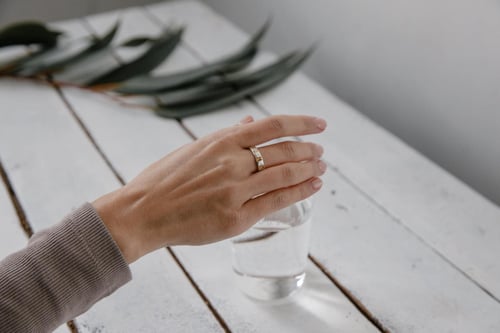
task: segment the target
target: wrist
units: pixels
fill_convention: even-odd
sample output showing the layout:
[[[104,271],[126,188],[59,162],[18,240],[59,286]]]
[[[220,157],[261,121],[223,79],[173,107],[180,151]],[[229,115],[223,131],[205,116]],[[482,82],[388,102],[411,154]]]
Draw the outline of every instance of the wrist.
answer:
[[[93,207],[97,212],[115,242],[118,246],[126,262],[130,264],[138,259],[145,254],[142,250],[142,243],[140,237],[138,218],[133,212],[134,202],[125,196],[122,188],[106,194],[92,202]]]

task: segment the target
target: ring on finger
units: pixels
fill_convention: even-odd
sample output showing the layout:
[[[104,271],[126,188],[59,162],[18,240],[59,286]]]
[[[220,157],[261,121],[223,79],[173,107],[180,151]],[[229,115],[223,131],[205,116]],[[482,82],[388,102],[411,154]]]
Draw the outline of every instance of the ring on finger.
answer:
[[[252,154],[255,160],[257,167],[257,171],[262,171],[265,167],[265,163],[262,155],[258,148],[254,147],[256,146],[252,146],[248,148]]]

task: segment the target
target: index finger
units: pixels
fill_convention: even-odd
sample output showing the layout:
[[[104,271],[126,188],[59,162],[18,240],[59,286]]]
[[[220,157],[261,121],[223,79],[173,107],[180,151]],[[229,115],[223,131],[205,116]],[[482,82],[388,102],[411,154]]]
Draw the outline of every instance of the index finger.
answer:
[[[247,124],[246,124],[236,136],[236,140],[241,147],[246,147],[255,146],[274,139],[291,136],[298,136],[319,133],[323,131],[326,127],[326,121],[323,119],[315,117],[302,115],[303,116],[282,115],[277,116],[273,116]]]

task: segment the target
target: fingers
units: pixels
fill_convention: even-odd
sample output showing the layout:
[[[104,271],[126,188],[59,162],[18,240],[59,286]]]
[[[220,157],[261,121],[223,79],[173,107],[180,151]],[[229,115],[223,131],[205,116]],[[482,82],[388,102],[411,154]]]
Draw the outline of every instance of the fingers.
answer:
[[[307,198],[317,192],[322,186],[322,181],[318,178],[312,178],[302,183],[286,188],[274,191],[250,200],[242,207],[242,214],[245,218],[245,221],[255,222],[261,219],[266,215],[278,210],[286,207],[294,203]]]
[[[264,160],[266,168],[268,168],[288,162],[297,162],[309,160],[319,160],[323,154],[323,149],[320,145],[312,143],[307,143],[292,141],[287,141],[259,148]],[[252,171],[256,171],[255,165]]]
[[[326,127],[326,123],[324,119],[307,116],[299,116],[282,115],[278,116],[273,116],[247,124],[236,134],[236,141],[242,147],[248,147],[258,145],[274,139],[289,136],[295,136],[319,133],[323,131]]]
[[[285,188],[293,186],[312,178],[320,176],[326,172],[326,165],[323,161],[315,160],[310,160],[312,161],[304,162],[288,163],[261,171],[253,175],[247,179],[242,187],[242,192],[245,191],[250,198],[254,197],[263,193],[271,192],[281,188]]]

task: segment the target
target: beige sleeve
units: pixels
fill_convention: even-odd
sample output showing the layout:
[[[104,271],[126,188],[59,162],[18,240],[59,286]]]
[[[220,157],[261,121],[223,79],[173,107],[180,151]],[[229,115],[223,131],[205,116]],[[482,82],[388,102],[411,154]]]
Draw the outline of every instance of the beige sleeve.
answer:
[[[62,324],[87,310],[96,302],[131,280],[131,272],[119,249],[91,204],[87,203],[68,215],[61,223],[35,234],[30,240],[26,248],[7,257],[0,262],[0,332],[50,332]]]

